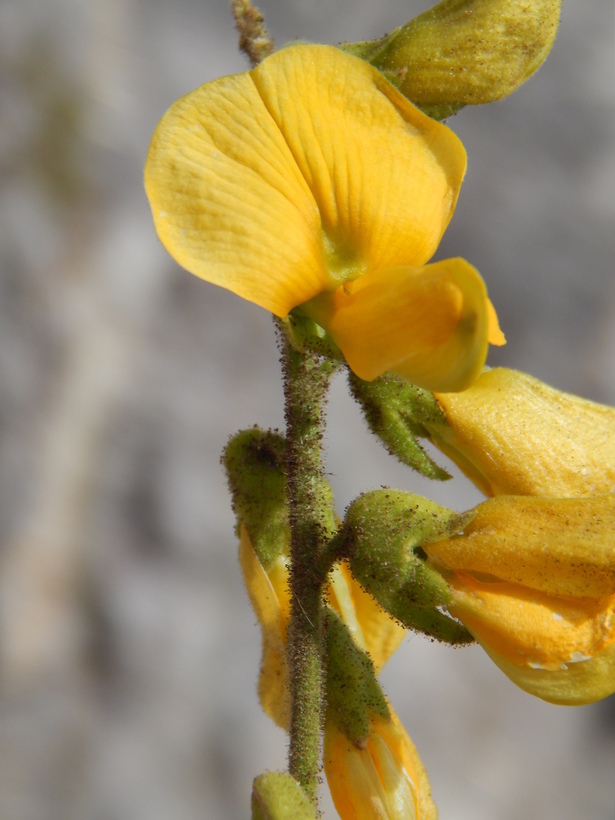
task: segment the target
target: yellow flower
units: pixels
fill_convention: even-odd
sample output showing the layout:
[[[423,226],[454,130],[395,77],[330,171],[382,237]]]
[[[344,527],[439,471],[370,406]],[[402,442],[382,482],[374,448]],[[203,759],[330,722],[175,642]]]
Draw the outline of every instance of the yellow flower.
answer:
[[[444,424],[425,423],[435,444],[453,460],[486,495],[512,494],[572,497],[615,492],[615,409],[558,391],[521,372],[499,368],[485,371],[467,392],[456,394],[440,394],[436,396],[446,419]]]
[[[381,818],[385,820],[435,820],[437,814],[426,773],[415,748],[396,715],[390,707],[388,716],[371,713],[369,735],[360,747],[348,738],[330,713],[326,722],[324,736],[324,766],[333,799],[342,820]],[[263,651],[259,684],[259,697],[264,710],[279,726],[288,731],[290,714],[288,675],[285,646],[290,606],[287,559],[281,554],[266,572],[254,551],[245,528],[241,526],[240,561],[249,595],[262,629]],[[405,632],[354,580],[346,565],[339,565],[333,570],[327,593],[329,603],[347,625],[357,646],[368,652],[378,673],[403,639]]]
[[[284,318],[293,309],[323,326],[359,377],[368,381],[389,370],[427,388],[451,391],[465,388],[476,378],[485,360],[489,340],[498,345],[504,341],[480,274],[461,258],[428,264],[451,218],[465,170],[465,149],[448,128],[423,115],[369,64],[329,46],[295,45],[277,52],[250,72],[214,80],[176,102],[160,121],[152,140],[145,171],[145,182],[158,235],[169,252],[186,269]]]
[[[615,692],[615,497],[615,410],[554,389],[525,374],[507,369],[486,370],[465,394],[437,394],[445,419],[425,422],[433,441],[488,495],[495,497],[478,506],[464,533],[423,547],[433,561],[440,567],[451,588],[450,614],[461,620],[506,675],[524,690],[556,704],[581,704],[596,701]]]
[[[615,494],[582,498],[554,498],[503,496],[488,500],[476,508],[476,514],[462,535],[424,546],[425,551],[438,566],[449,583],[452,597],[447,610],[461,620],[504,673],[524,690],[553,703],[573,705],[595,702],[615,692],[615,547],[612,540],[615,527]]]
[[[374,716],[371,723],[370,734],[364,748],[358,748],[331,722],[325,726],[324,754],[324,767],[335,807],[343,820],[435,820],[438,812],[431,798],[431,791],[426,773],[415,748],[396,715],[389,706],[390,714],[389,718]]]

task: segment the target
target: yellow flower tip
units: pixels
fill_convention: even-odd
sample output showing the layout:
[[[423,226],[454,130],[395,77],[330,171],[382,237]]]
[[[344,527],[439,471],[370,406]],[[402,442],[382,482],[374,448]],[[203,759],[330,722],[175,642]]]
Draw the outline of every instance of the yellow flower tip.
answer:
[[[373,717],[369,737],[362,747],[356,747],[332,722],[325,726],[324,757],[325,772],[336,809],[343,820],[365,820],[376,817],[388,820],[437,820],[437,810],[431,796],[431,791],[426,773],[415,748],[392,709],[390,718]]]
[[[519,584],[551,595],[600,600],[615,593],[615,553],[611,536],[615,528],[615,494],[577,499],[516,496],[502,496],[485,501],[474,509],[474,515],[461,535],[425,545],[425,549],[433,560],[447,568]]]
[[[449,611],[463,622],[493,660],[515,684],[532,694],[553,703],[579,705],[597,701],[615,693],[615,594],[600,600],[551,596],[513,584],[484,582],[466,573],[456,573],[452,582],[454,598]]]
[[[429,389],[462,390],[477,376],[485,359],[488,335],[497,338],[484,286],[477,273],[459,259],[424,267],[435,251],[453,213],[466,165],[464,146],[449,129],[424,115],[367,63],[330,46],[294,45],[275,53],[249,72],[212,81],[172,105],[154,133],[145,168],[145,184],[159,238],[172,256],[189,271],[283,317],[301,305],[308,315],[317,314],[360,377],[370,380],[389,369]]]
[[[488,298],[487,303],[488,325],[488,338],[489,344],[496,346],[504,346],[506,343],[506,338],[500,327],[498,317],[492,302]]]
[[[259,699],[264,712],[278,725],[288,731],[290,719],[290,698],[288,684],[288,670],[285,647],[290,608],[290,595],[288,587],[288,569],[284,557],[280,555],[267,572],[260,562],[249,539],[246,527],[242,525],[240,531],[239,560],[249,597],[261,628],[262,636],[262,654],[258,688]]]

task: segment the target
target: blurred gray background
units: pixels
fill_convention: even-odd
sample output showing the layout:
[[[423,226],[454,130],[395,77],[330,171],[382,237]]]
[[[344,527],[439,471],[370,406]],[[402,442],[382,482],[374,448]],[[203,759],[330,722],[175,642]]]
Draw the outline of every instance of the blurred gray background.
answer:
[[[149,138],[161,114],[178,96],[219,75],[244,70],[226,0],[0,0],[0,817],[7,820],[230,820],[247,816],[251,779],[266,768],[284,767],[285,737],[259,710],[255,691],[261,641],[237,568],[233,519],[218,456],[228,436],[243,426],[282,426],[281,393],[273,328],[267,313],[189,275],[167,258],[154,234],[141,182]],[[508,337],[508,347],[491,355],[490,363],[516,366],[566,390],[615,404],[615,186],[613,2],[565,0],[560,33],[552,55],[537,76],[505,103],[463,111],[448,123],[465,141],[470,164],[456,214],[438,254],[464,256],[482,271]],[[442,820],[578,819],[612,820],[615,815],[615,703],[573,709],[545,704],[514,688],[478,648],[453,651],[410,635],[384,672],[385,687],[426,763]],[[328,463],[341,511],[359,491],[384,484],[417,490],[459,510],[475,504],[480,497],[464,479],[428,486],[392,460],[368,433],[341,377],[335,384],[329,411]],[[327,42],[375,38],[432,4],[408,0],[261,0],[278,46],[293,38]]]

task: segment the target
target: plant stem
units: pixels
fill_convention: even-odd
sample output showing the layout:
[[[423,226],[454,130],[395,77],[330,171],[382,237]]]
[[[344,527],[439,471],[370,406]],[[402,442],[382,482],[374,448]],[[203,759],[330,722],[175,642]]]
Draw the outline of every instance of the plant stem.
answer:
[[[330,488],[324,477],[321,446],[325,421],[324,408],[331,375],[336,367],[313,352],[297,352],[289,342],[285,332],[281,329],[287,435],[286,462],[291,538],[291,610],[287,642],[287,651],[291,691],[291,712],[289,758],[289,772],[301,785],[316,807],[318,776],[321,766],[321,738],[325,705],[325,655],[323,590],[329,568],[325,558],[326,546],[336,529]]]

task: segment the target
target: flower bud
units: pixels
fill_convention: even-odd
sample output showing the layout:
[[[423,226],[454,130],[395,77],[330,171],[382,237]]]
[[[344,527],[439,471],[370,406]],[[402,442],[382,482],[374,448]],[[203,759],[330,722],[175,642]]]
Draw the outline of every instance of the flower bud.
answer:
[[[287,820],[291,818],[298,820],[317,820],[318,813],[299,784],[290,774],[281,772],[267,772],[254,779],[251,801],[252,813],[252,820]]]
[[[615,491],[615,409],[555,390],[529,375],[503,368],[485,371],[469,389],[461,393],[445,393],[435,394],[444,415],[424,421],[434,444],[453,460],[472,481],[488,496],[504,494],[575,497],[609,493]]]
[[[559,22],[561,0],[526,0],[520,3],[509,0],[444,0],[379,41],[346,45],[346,50],[369,61],[386,75],[406,97],[436,119],[442,119],[466,105],[486,103],[501,99],[512,93],[540,67],[553,45]]]
[[[240,533],[239,560],[249,597],[261,627],[262,637],[262,656],[258,687],[259,700],[265,713],[281,728],[288,730],[290,719],[289,671],[286,653],[286,641],[291,606],[289,580],[289,568],[286,547],[274,558],[268,555],[269,562],[266,569],[250,541],[246,527],[241,525]],[[334,567],[330,575],[327,597],[332,611],[337,612],[343,621],[345,631],[342,638],[351,635],[356,652],[339,650],[340,640],[330,649],[337,652],[337,664],[342,663],[344,653],[351,656],[352,667],[361,666],[356,657],[364,657],[378,674],[402,640],[406,631],[366,593],[352,576],[346,563]],[[333,677],[337,676],[332,667],[328,673]],[[348,727],[352,721],[344,719],[343,724]]]
[[[247,529],[253,548],[266,569],[282,553],[287,553],[290,540],[290,534],[286,496],[286,480],[284,468],[285,439],[276,433],[253,428],[238,433],[230,439],[222,456],[222,462],[226,470],[234,510],[239,526],[243,525]]]
[[[421,497],[395,490],[377,490],[362,495],[351,504],[347,512],[342,533],[350,567],[354,576],[388,613],[408,628],[416,629],[438,639],[452,643],[468,642],[469,636],[459,624],[442,614],[438,608],[447,604],[450,598],[448,587],[439,573],[423,561],[424,554],[420,548],[431,541],[442,539],[461,530],[467,520],[467,516],[457,514]]]

